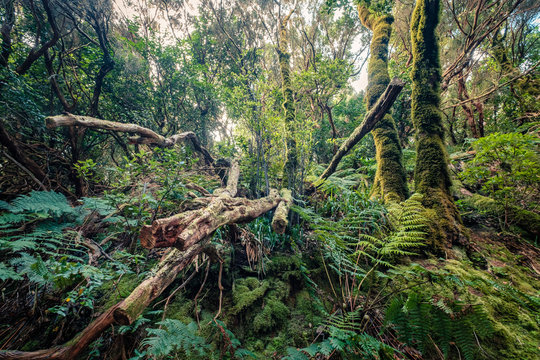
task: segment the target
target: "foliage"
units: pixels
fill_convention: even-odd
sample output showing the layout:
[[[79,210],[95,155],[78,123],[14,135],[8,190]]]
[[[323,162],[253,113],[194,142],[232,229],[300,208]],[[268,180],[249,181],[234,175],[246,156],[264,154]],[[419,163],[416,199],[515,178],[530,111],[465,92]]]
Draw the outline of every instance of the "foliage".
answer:
[[[538,149],[539,141],[537,137],[529,134],[513,133],[504,134],[496,133],[472,142],[472,147],[476,152],[475,156],[471,162],[467,164],[465,169],[460,175],[465,183],[473,187],[480,187],[482,192],[486,195],[492,197],[506,208],[518,204],[525,209],[532,210],[537,209],[540,195],[539,189],[540,177],[540,161],[538,157]]]

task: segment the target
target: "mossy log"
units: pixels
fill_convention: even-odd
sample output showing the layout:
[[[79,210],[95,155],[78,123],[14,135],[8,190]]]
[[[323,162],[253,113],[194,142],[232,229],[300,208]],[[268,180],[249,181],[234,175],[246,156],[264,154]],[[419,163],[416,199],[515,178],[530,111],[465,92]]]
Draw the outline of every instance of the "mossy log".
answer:
[[[374,127],[371,132],[375,142],[377,167],[374,182],[371,193],[372,196],[387,201],[403,201],[409,196],[405,171],[402,162],[402,151],[396,126],[391,114],[387,113]],[[370,46],[370,56],[368,66],[368,85],[366,91],[366,104],[369,111],[383,93],[390,81],[388,69],[388,49],[394,18],[388,14],[379,14],[369,9],[365,4],[358,5],[358,11],[361,22],[367,29],[371,30],[373,34]]]
[[[340,161],[365,135],[369,133],[384,116],[390,108],[405,85],[403,81],[398,78],[394,78],[388,85],[383,93],[365,117],[362,123],[357,127],[340,147],[325,170],[320,177],[321,180],[325,180],[335,172]]]
[[[278,206],[282,199],[276,190],[271,190],[269,196],[255,200],[251,200],[243,198],[235,198],[239,176],[239,167],[237,162],[233,162],[229,169],[229,173],[226,187],[217,189],[211,197],[203,198],[207,205],[200,209],[188,211],[167,218],[155,220],[151,225],[144,226],[140,233],[140,240],[143,247],[150,248],[174,247],[185,250],[206,238],[216,230],[223,225],[250,221]]]
[[[292,194],[291,190],[287,189],[281,189],[280,193],[282,200],[276,209],[273,217],[271,226],[274,231],[279,234],[283,234],[287,228],[288,222],[289,211],[293,201]]]
[[[214,160],[210,153],[201,144],[197,136],[192,132],[184,132],[167,138],[147,128],[134,124],[114,122],[86,116],[74,115],[67,112],[62,115],[52,116],[45,118],[47,128],[52,129],[65,126],[79,126],[89,128],[128,133],[139,135],[137,136],[128,137],[130,142],[136,144],[150,144],[162,147],[171,147],[181,142],[189,141],[195,150],[203,155],[204,161],[209,165],[213,164]]]

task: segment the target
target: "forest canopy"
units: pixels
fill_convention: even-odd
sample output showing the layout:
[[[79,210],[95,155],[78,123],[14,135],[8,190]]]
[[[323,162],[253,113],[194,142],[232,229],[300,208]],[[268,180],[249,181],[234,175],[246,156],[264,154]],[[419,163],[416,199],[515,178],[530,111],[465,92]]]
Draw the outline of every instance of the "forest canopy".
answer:
[[[540,2],[533,0],[228,0],[0,0],[0,359],[537,359],[540,355],[540,131]]]

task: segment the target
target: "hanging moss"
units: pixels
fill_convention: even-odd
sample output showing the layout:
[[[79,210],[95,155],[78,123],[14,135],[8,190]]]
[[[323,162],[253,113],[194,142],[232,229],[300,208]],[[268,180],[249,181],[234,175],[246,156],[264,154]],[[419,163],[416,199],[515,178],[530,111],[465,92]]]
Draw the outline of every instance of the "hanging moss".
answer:
[[[390,114],[386,114],[371,132],[375,141],[377,168],[372,193],[373,197],[381,198],[385,201],[402,201],[408,197],[408,191],[405,172],[402,162],[402,152],[397,131],[394,120]],[[366,93],[367,109],[369,110],[383,93],[390,81],[388,70],[388,46],[391,33],[391,28],[394,18],[389,15],[376,15],[364,5],[358,5],[358,12],[362,24],[374,33],[371,42],[370,57],[368,65],[368,85]]]
[[[450,195],[451,180],[448,168],[448,157],[444,144],[444,129],[442,123],[442,113],[440,109],[440,96],[441,70],[439,58],[439,48],[436,34],[436,30],[439,20],[440,5],[439,0],[418,0],[412,15],[411,28],[411,39],[413,56],[412,71],[412,78],[411,113],[416,132],[417,156],[415,171],[415,190],[423,195],[423,205],[433,210],[433,250],[440,250],[450,241],[462,240],[465,233],[458,211]]]

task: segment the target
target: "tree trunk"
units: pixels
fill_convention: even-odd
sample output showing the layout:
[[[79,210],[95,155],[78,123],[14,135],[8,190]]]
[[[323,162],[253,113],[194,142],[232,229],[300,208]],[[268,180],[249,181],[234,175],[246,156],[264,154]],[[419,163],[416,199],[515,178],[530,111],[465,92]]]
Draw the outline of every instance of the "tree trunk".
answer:
[[[466,122],[471,131],[473,138],[480,138],[479,133],[477,129],[476,124],[474,117],[474,113],[472,107],[470,103],[462,103],[462,108],[466,116],[467,122]],[[463,76],[463,73],[458,80],[458,98],[460,102],[470,99]]]
[[[17,141],[10,136],[1,122],[0,123],[0,144],[6,147],[9,152],[14,159],[23,166],[31,172],[40,183],[49,183],[48,178],[44,171],[30,158],[22,151],[17,143]]]
[[[441,79],[438,41],[436,35],[436,28],[439,21],[440,0],[417,0],[412,16],[411,27],[411,40],[413,52],[412,77],[412,118],[416,131],[417,156],[415,172],[415,190],[423,195],[423,205],[431,210],[433,230],[430,237],[432,241],[430,250],[442,253],[445,245],[462,239],[465,232],[457,208],[452,199],[450,192],[451,180],[448,167],[448,157],[444,143],[444,131],[442,123],[442,113],[440,109],[440,87]]]
[[[293,94],[290,78],[290,55],[287,49],[288,45],[287,24],[292,12],[282,20],[280,26],[279,47],[278,52],[280,72],[281,74],[283,98],[284,98],[283,107],[285,115],[285,122],[287,129],[287,157],[284,169],[284,185],[295,193],[296,185],[296,175],[298,164],[298,156],[296,148],[296,141],[294,136],[295,132],[295,114]]]
[[[324,180],[334,173],[340,161],[362,138],[374,128],[378,121],[380,121],[392,105],[403,88],[405,84],[400,79],[394,78],[376,103],[371,109],[365,117],[362,123],[357,127],[340,147],[325,170],[321,175],[319,179]]]
[[[392,116],[388,113],[377,123],[371,132],[375,141],[377,167],[374,184],[371,192],[372,196],[387,201],[403,201],[409,196],[405,171],[402,162],[402,151],[396,126]],[[388,70],[388,48],[391,32],[391,27],[394,20],[391,15],[377,15],[364,5],[358,5],[358,11],[361,22],[367,28],[373,32],[368,67],[368,83],[366,94],[367,110],[371,109],[382,94],[390,81]]]
[[[3,1],[5,13],[4,17],[4,21],[0,30],[0,34],[2,38],[1,48],[0,53],[0,65],[7,68],[9,57],[12,51],[12,44],[11,33],[13,26],[15,22],[15,13],[14,0],[6,0]]]
[[[271,224],[272,228],[276,233],[281,234],[285,233],[288,223],[289,214],[290,208],[293,202],[291,190],[287,189],[282,189],[280,193],[282,200],[279,204],[275,211]]]

